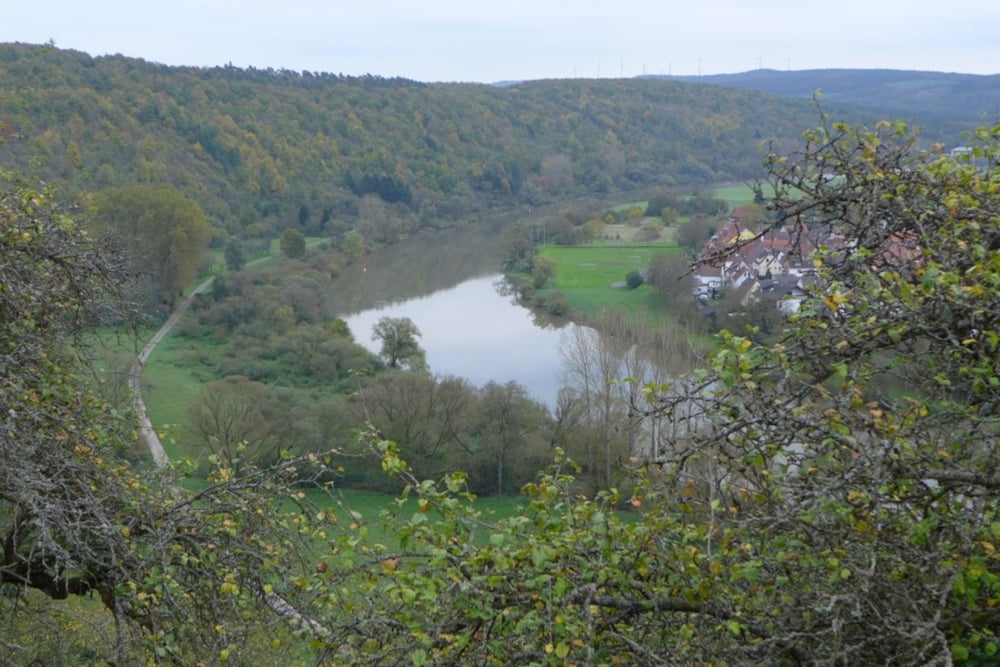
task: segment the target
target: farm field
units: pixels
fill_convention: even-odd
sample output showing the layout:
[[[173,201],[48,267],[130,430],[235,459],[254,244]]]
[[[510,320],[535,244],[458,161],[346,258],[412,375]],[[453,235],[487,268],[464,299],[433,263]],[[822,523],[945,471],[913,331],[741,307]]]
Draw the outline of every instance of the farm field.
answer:
[[[731,184],[716,188],[714,191],[714,196],[729,203],[730,207],[734,207],[754,201],[754,193],[747,184]]]
[[[667,310],[657,290],[649,285],[643,285],[635,289],[629,289],[624,285],[627,274],[633,271],[645,271],[654,256],[668,254],[681,254],[681,249],[675,245],[657,244],[638,244],[634,245],[593,245],[568,247],[558,246],[545,246],[540,253],[556,263],[555,286],[565,297],[572,309],[593,317],[604,311],[613,309],[625,312],[628,317],[641,317],[655,322],[666,315]]]
[[[609,287],[616,283],[623,283],[627,274],[631,271],[648,269],[652,258],[657,255],[668,254],[680,254],[680,247],[662,244],[653,244],[556,246],[546,246],[541,251],[543,255],[552,259],[557,265],[557,282],[560,289],[567,289],[597,287]]]

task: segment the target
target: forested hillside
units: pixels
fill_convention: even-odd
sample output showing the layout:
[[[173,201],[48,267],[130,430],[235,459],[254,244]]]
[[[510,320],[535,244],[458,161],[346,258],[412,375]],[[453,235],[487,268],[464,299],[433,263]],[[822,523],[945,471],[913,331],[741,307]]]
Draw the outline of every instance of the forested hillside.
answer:
[[[388,239],[421,227],[444,225],[469,218],[489,207],[534,204],[577,196],[751,178],[759,170],[762,141],[795,142],[804,128],[817,125],[817,112],[811,102],[678,81],[646,80],[565,80],[530,82],[503,88],[476,84],[424,84],[406,80],[227,67],[208,69],[169,67],[122,56],[98,57],[43,45],[0,44],[0,119],[5,145],[0,161],[20,166],[31,160],[38,175],[60,186],[65,197],[139,183],[170,184],[199,203],[216,227],[238,236],[267,236],[293,225],[305,232],[326,235],[348,230],[367,214],[360,200],[374,194],[384,203],[371,234]],[[932,139],[954,144],[959,134],[951,128]],[[855,114],[859,123],[875,120]]]

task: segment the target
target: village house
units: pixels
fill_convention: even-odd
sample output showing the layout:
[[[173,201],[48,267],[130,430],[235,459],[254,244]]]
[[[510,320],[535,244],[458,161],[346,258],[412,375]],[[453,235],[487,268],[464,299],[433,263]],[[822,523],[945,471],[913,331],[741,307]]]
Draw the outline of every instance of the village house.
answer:
[[[816,269],[809,255],[821,247],[847,253],[851,252],[842,235],[831,226],[808,228],[804,226],[758,230],[743,225],[737,210],[700,251],[694,275],[694,291],[697,298],[704,303],[717,298],[727,289],[739,290],[743,304],[764,301],[773,303],[776,308],[787,315],[796,312],[804,300],[816,291]],[[910,271],[920,264],[921,252],[916,235],[895,233],[888,237],[883,248],[871,258],[873,265],[903,271]]]
[[[696,297],[703,302],[718,298],[722,290],[728,287],[742,291],[745,303],[762,299],[776,302],[774,306],[783,312],[794,312],[807,295],[807,289],[815,270],[808,256],[817,246],[802,229],[785,228],[761,231],[744,226],[738,213],[740,209],[736,209],[727,221],[706,243],[699,254],[693,287]]]

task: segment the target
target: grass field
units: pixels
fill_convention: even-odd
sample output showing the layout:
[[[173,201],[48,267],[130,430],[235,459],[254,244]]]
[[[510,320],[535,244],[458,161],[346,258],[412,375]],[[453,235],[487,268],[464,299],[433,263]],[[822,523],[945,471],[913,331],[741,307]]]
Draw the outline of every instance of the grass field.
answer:
[[[743,205],[754,201],[754,192],[747,184],[732,184],[718,187],[714,190],[714,194],[717,198],[722,199],[728,202],[731,208]],[[767,184],[762,184],[763,193],[765,197],[773,195],[773,189]]]
[[[732,184],[719,187],[714,190],[714,196],[729,203],[730,207],[734,207],[753,202],[754,198],[754,193],[748,185],[744,184]]]
[[[712,196],[724,200],[729,203],[730,207],[738,206],[754,201],[754,192],[746,183],[733,183],[714,187],[712,191]],[[609,210],[620,211],[626,211],[633,208],[638,207],[645,209],[648,203],[648,199],[639,201],[629,202],[611,207]]]
[[[210,367],[196,362],[193,357],[211,356],[217,347],[207,340],[200,340],[195,344],[188,340],[172,335],[166,337],[157,347],[147,361],[142,374],[142,394],[147,407],[147,413],[160,436],[166,452],[171,458],[195,457],[199,454],[180,444],[186,441],[181,430],[188,420],[187,409],[198,397],[203,384],[213,379],[205,369]]]
[[[334,492],[342,498],[344,505],[357,512],[367,521],[375,523],[379,521],[384,511],[406,517],[418,511],[416,500],[410,499],[401,502],[398,497],[392,494],[354,489],[343,489]],[[526,496],[517,495],[513,496],[499,496],[477,497],[474,506],[479,509],[487,520],[495,520],[515,516],[528,501]],[[341,517],[349,520],[351,517]]]
[[[661,244],[638,244],[634,245],[594,245],[567,247],[561,246],[545,246],[541,252],[556,263],[555,287],[566,297],[572,309],[594,317],[607,310],[617,310],[625,312],[629,317],[641,317],[653,321],[660,321],[667,313],[664,302],[655,288],[645,285],[635,289],[629,289],[623,285],[627,274],[634,271],[647,269],[653,257],[666,254],[678,254],[682,251],[677,246]]]
[[[609,288],[615,283],[624,282],[626,276],[630,271],[647,269],[653,256],[680,253],[679,247],[660,244],[629,244],[621,245],[547,246],[542,249],[542,254],[552,259],[557,264],[557,282],[560,289],[592,288],[597,287]]]

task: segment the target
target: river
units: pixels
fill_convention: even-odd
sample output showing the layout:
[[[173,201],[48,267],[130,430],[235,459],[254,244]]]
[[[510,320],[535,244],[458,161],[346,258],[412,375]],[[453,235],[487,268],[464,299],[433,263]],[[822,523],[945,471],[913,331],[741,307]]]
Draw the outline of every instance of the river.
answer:
[[[348,268],[335,282],[333,293],[328,296],[329,307],[346,321],[358,342],[377,353],[379,346],[371,337],[372,325],[382,317],[409,317],[421,331],[420,345],[425,351],[429,368],[435,375],[454,375],[467,379],[478,387],[492,381],[503,383],[513,380],[525,386],[533,397],[552,407],[559,389],[562,361],[559,349],[565,327],[576,326],[566,322],[562,330],[551,324],[540,326],[531,310],[519,305],[499,287],[502,277],[498,272],[503,242],[501,231],[483,226],[470,227],[418,236],[385,249]]]
[[[530,310],[516,304],[510,296],[503,296],[497,286],[503,277],[497,273],[462,281],[459,285],[423,296],[384,304],[378,307],[347,315],[345,319],[358,342],[377,353],[380,345],[370,337],[372,326],[382,317],[409,317],[422,333],[420,341],[430,369],[434,374],[460,376],[480,387],[491,381],[503,383],[513,380],[525,386],[533,397],[553,407],[559,387],[562,362],[559,350],[564,330],[537,326]]]

